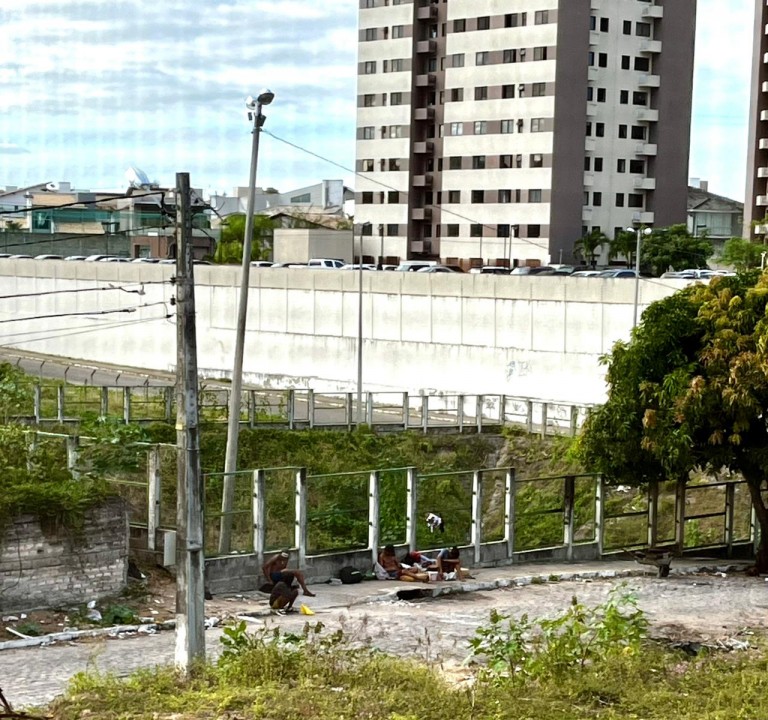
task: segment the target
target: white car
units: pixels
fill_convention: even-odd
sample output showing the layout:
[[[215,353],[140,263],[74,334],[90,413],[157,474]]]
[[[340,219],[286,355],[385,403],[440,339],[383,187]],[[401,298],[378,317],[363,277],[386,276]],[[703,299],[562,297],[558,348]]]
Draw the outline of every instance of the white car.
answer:
[[[336,259],[322,259],[317,258],[308,260],[307,267],[315,269],[341,269],[345,264],[342,260]]]

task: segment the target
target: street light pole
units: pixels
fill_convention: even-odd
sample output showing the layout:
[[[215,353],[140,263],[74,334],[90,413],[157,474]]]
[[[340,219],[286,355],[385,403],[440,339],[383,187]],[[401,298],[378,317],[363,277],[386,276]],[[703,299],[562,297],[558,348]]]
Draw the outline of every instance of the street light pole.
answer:
[[[274,93],[264,88],[256,98],[249,96],[246,101],[249,119],[253,122],[252,149],[243,248],[242,269],[235,342],[235,353],[230,392],[228,414],[228,425],[222,500],[222,515],[220,521],[219,554],[226,554],[230,552],[232,520],[231,514],[234,499],[235,483],[234,474],[237,470],[237,464],[244,350],[247,312],[255,198],[256,173],[258,161],[259,141],[261,129],[267,117],[262,114],[262,107],[270,104],[274,98]]]
[[[371,228],[371,222],[366,222],[361,225],[359,236],[358,291],[358,321],[357,344],[357,402],[356,423],[359,428],[363,421],[362,412],[362,388],[363,366],[363,234],[366,227]]]
[[[652,231],[650,228],[639,228],[627,228],[627,232],[636,232],[635,272],[636,273],[635,280],[634,303],[633,308],[633,329],[637,326],[639,299],[640,271],[640,263],[641,243],[643,235],[650,235]]]

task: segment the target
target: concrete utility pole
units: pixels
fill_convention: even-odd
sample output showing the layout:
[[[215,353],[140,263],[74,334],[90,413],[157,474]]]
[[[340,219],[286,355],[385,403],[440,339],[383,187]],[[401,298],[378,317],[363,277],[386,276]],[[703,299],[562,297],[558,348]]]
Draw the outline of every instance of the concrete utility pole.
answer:
[[[185,670],[205,657],[204,622],[204,579],[203,486],[200,468],[199,448],[197,359],[193,263],[191,198],[189,173],[176,173],[177,239],[176,280],[177,331],[177,368],[176,383],[177,405],[177,450],[176,641],[175,660],[177,666]]]
[[[229,554],[231,543],[232,518],[231,514],[234,501],[239,437],[243,365],[248,301],[250,269],[255,201],[255,193],[260,133],[266,117],[262,112],[263,105],[269,105],[274,98],[274,93],[264,88],[256,98],[249,96],[246,101],[249,119],[253,122],[252,148],[243,246],[242,269],[235,342],[235,355],[232,374],[228,412],[228,423],[222,498],[219,541],[218,551],[220,555]]]

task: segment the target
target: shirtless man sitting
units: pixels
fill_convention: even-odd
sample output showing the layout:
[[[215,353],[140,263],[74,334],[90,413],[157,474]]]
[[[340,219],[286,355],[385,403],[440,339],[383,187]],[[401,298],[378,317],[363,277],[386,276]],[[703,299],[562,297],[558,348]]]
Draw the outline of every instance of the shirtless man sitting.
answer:
[[[296,579],[304,594],[309,597],[315,597],[315,594],[308,590],[303,572],[296,570],[287,570],[289,555],[288,551],[282,551],[268,560],[263,566],[262,570],[264,575],[273,585],[277,585],[280,581],[285,581],[288,577]],[[290,574],[284,578],[284,573]]]

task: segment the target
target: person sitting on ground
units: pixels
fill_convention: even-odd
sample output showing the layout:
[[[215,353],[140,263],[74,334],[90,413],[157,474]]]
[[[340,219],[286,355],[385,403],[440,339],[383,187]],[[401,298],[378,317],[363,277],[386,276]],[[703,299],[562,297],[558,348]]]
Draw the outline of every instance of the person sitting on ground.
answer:
[[[388,545],[383,548],[378,557],[378,564],[390,579],[399,579],[418,580],[427,581],[428,577],[422,570],[412,567],[404,568],[398,560],[393,545]]]
[[[296,570],[287,570],[290,554],[286,551],[282,551],[267,561],[262,568],[264,575],[273,585],[277,585],[280,581],[284,579],[283,574],[290,573],[291,583],[295,577],[305,596],[313,597],[316,595],[308,590],[303,572]]]
[[[292,612],[294,602],[297,597],[299,592],[297,587],[293,586],[294,572],[286,570],[282,571],[281,578],[274,586],[269,599],[270,608],[281,613]]]
[[[436,568],[436,559],[430,557],[416,550],[411,550],[404,555],[401,561],[401,564],[419,568],[423,570],[434,569]]]
[[[458,581],[463,579],[461,566],[460,552],[457,546],[454,546],[449,549],[447,548],[442,550],[438,553],[437,560],[438,580],[444,580],[446,576],[451,573],[455,573],[455,577]]]

